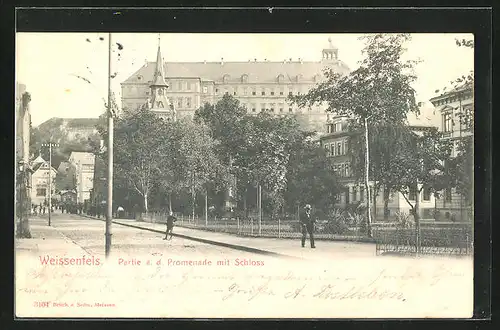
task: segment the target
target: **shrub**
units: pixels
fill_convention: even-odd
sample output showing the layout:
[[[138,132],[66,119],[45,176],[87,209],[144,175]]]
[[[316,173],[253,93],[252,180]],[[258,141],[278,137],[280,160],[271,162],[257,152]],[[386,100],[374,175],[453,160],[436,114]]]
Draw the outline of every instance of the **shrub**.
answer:
[[[324,229],[325,232],[331,234],[339,234],[341,235],[346,233],[349,229],[349,219],[344,212],[337,209],[334,209],[328,213],[328,217],[327,222]]]
[[[414,217],[407,213],[398,211],[395,215],[396,216],[395,220],[397,229],[406,229],[413,228],[414,224]]]

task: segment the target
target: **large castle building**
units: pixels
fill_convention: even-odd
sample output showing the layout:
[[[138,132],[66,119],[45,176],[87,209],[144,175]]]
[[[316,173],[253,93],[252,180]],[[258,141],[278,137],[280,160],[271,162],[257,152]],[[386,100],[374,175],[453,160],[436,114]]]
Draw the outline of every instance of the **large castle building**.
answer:
[[[324,78],[323,70],[329,68],[341,74],[350,73],[349,67],[339,59],[338,49],[329,41],[329,45],[318,53],[319,61],[287,60],[279,62],[251,60],[247,62],[232,62],[222,59],[218,62],[164,62],[159,45],[157,55],[157,61],[147,63],[122,83],[122,107],[131,110],[147,105],[152,110],[163,116],[179,118],[192,117],[197,109],[207,103],[215,103],[226,94],[234,96],[246,107],[249,114],[256,114],[264,110],[272,111],[278,115],[295,114],[304,128],[326,133],[327,117],[324,105],[301,109],[288,103],[287,96],[305,94]],[[164,95],[168,101],[159,100]]]

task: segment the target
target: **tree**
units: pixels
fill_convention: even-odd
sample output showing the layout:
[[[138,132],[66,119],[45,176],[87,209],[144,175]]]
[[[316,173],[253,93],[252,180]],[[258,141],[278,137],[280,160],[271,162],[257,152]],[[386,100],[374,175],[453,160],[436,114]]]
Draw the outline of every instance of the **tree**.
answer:
[[[297,148],[291,154],[287,174],[287,187],[285,197],[287,205],[294,206],[298,204],[314,203],[315,208],[325,212],[332,208],[336,200],[336,196],[341,192],[341,188],[334,170],[334,162],[327,155],[324,149],[307,139],[307,135],[304,133],[304,139],[297,144]]]
[[[450,160],[452,145],[450,141],[442,138],[442,133],[436,128],[430,128],[419,134],[408,130],[407,133],[410,138],[405,140],[410,144],[399,149],[395,158],[392,171],[392,182],[388,183],[401,194],[410,207],[416,224],[417,252],[419,251],[420,245],[420,194],[424,189],[428,189],[430,193],[437,193],[445,188],[452,185],[452,177],[445,166]],[[415,202],[411,202],[410,194],[415,195]]]
[[[219,157],[229,163],[230,158],[235,158],[241,150],[241,146],[244,145],[244,141],[245,135],[241,132],[243,128],[246,115],[246,109],[240,105],[239,101],[233,97],[225,94],[223,98],[214,105],[207,103],[202,107],[195,111],[194,122],[199,123],[204,122],[209,128],[213,139],[217,141],[217,150]]]
[[[209,127],[202,123],[195,123],[189,120],[182,120],[169,124],[170,131],[174,133],[169,135],[169,141],[165,142],[169,145],[168,152],[169,156],[161,168],[163,173],[168,173],[168,178],[164,175],[164,182],[172,186],[171,193],[177,189],[190,191],[193,203],[193,218],[194,216],[195,203],[197,193],[202,193],[207,194],[209,187],[214,185],[215,180],[225,168],[216,156],[215,151],[217,144],[211,137]]]
[[[114,159],[115,177],[119,180],[121,179],[127,181],[132,188],[143,197],[143,205],[145,212],[148,212],[148,203],[149,193],[160,177],[162,165],[165,159],[165,123],[150,111],[141,109],[134,113],[125,113],[123,117],[118,117],[115,121],[114,144]],[[101,135],[106,141],[108,138],[108,131],[101,126]],[[100,155],[107,160],[107,150]]]
[[[392,170],[396,159],[395,157],[401,149],[408,145],[408,141],[407,126],[395,123],[391,125],[385,124],[373,124],[369,125],[370,165],[370,176],[373,181],[373,197],[374,212],[376,215],[376,198],[383,187],[384,215],[384,219],[388,220],[389,210],[388,205],[391,193],[395,190],[392,186]],[[365,136],[359,132],[364,129],[354,122],[349,128],[353,133],[350,143],[349,154],[351,155],[353,166],[351,166],[353,177],[360,182],[365,174]]]
[[[324,74],[326,79],[308,92],[306,95],[292,96],[290,100],[302,107],[326,103],[328,111],[338,115],[350,117],[358,127],[363,127],[367,136],[368,125],[403,125],[409,112],[418,113],[419,109],[416,102],[415,93],[412,84],[416,79],[414,68],[418,61],[402,61],[401,56],[406,50],[403,45],[412,38],[407,34],[375,34],[361,37],[366,42],[362,53],[366,56],[361,62],[359,68],[344,76],[334,72],[331,68],[325,70]],[[368,235],[371,236],[370,212],[367,221]],[[365,177],[365,191],[369,197],[369,188],[368,179]],[[365,144],[365,153],[368,153],[368,149]],[[357,166],[363,166],[358,161]]]

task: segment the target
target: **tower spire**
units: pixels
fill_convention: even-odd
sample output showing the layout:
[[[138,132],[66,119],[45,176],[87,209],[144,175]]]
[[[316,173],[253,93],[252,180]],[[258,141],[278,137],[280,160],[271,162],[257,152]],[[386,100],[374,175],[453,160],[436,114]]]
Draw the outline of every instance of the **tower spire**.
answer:
[[[152,98],[148,99],[147,108],[157,114],[162,118],[169,120],[176,121],[176,112],[171,101],[167,96],[168,85],[165,79],[164,64],[163,59],[161,53],[160,34],[158,34],[158,46],[156,64],[152,84],[150,85],[151,93],[151,97]]]
[[[151,86],[159,87],[160,86],[165,87],[169,87],[165,80],[164,76],[164,65],[161,53],[160,36],[160,34],[158,34],[158,48],[157,53],[156,66],[152,85]]]

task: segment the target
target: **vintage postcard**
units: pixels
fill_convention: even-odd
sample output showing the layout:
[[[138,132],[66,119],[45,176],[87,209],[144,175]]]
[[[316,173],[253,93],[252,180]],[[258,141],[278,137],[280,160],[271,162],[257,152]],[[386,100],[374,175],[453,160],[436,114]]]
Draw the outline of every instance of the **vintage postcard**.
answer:
[[[473,309],[474,36],[470,34],[289,34],[73,33],[24,33],[16,33],[16,160],[15,317],[22,318],[471,318]]]

